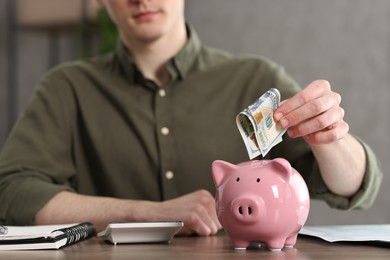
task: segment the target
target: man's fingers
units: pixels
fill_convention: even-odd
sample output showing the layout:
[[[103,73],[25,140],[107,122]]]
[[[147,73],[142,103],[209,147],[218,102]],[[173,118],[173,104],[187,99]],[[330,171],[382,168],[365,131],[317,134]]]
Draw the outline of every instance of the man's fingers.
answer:
[[[219,221],[216,214],[215,203],[215,199],[208,191],[204,190],[200,190],[166,202],[164,204],[168,206],[164,211],[168,211],[168,214],[175,214],[175,218],[182,220],[184,222],[184,226],[179,234],[197,234],[203,236],[215,235],[221,228]]]
[[[343,108],[338,107],[334,107],[321,114],[317,116],[300,123],[299,125],[293,126],[288,129],[288,135],[291,137],[299,137],[308,135],[317,132],[327,130],[331,126],[343,120],[344,112]]]
[[[341,121],[330,126],[322,131],[317,132],[303,137],[306,142],[310,144],[316,145],[323,144],[328,144],[341,139],[342,138],[347,134],[349,130],[349,126],[345,121]]]
[[[322,80],[316,80],[310,84],[304,89],[289,99],[282,102],[278,109],[276,109],[274,117],[278,122],[282,118],[290,113],[306,104],[312,100],[314,100],[324,95],[325,94],[330,92],[330,85],[328,81]]]

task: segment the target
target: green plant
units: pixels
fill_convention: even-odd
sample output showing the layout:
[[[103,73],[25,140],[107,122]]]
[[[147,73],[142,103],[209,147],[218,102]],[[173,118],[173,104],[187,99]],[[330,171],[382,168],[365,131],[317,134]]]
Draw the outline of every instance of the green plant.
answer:
[[[105,53],[112,51],[114,49],[117,42],[118,36],[118,31],[116,26],[111,19],[106,9],[100,9],[98,12],[97,16],[97,20],[98,40],[99,41],[98,48],[98,52],[102,54]]]

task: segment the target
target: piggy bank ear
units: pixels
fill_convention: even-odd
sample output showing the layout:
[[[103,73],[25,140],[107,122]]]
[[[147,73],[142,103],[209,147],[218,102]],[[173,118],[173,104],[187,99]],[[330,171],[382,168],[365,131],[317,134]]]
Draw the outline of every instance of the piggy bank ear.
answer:
[[[287,180],[290,178],[292,170],[292,168],[290,164],[286,159],[281,158],[277,158],[271,161],[273,169],[276,171],[283,177],[283,179]]]
[[[231,171],[236,169],[237,167],[236,165],[220,160],[215,160],[212,164],[212,170],[214,183],[216,188],[218,188],[224,181]]]

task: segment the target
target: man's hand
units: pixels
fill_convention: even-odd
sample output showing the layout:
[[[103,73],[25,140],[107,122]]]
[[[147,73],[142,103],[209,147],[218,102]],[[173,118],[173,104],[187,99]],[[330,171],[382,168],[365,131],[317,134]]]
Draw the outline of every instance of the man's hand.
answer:
[[[278,109],[275,111],[274,116],[275,121],[279,122],[283,128],[288,128],[287,134],[291,137],[303,137],[306,142],[312,145],[323,144],[329,144],[342,138],[349,132],[349,125],[343,120],[344,114],[344,109],[340,107],[341,98],[339,94],[332,91],[329,82],[322,80],[317,80],[308,85],[306,88],[291,98],[282,102]]]
[[[362,183],[366,166],[366,159],[363,147],[357,140],[348,133],[349,127],[347,123],[343,120],[344,114],[344,109],[340,107],[341,98],[339,94],[332,91],[329,82],[322,80],[317,80],[308,85],[306,88],[281,104],[274,114],[275,120],[280,122],[283,127],[288,129],[287,132],[290,137],[303,137],[306,142],[311,146],[313,153],[317,160],[321,175],[329,190],[338,195],[346,197],[351,197],[358,191]]]
[[[178,234],[185,235],[195,234],[203,236],[215,235],[221,228],[221,227],[216,214],[215,201],[212,195],[207,190],[201,190],[170,200],[165,201],[160,203],[156,203],[154,209],[152,209],[153,218],[171,220],[180,220],[184,222],[184,226]]]

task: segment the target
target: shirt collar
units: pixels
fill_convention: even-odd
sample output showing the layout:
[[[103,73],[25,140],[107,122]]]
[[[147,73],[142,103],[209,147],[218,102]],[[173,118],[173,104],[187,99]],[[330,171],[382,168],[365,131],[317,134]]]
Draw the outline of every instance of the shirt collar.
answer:
[[[186,25],[187,31],[187,42],[184,48],[175,55],[170,61],[167,65],[175,67],[175,68],[179,75],[180,79],[184,79],[190,71],[200,51],[201,47],[201,43],[196,32],[192,26],[187,23]]]
[[[200,51],[201,47],[201,43],[193,27],[187,23],[186,25],[187,33],[187,42],[183,49],[178,52],[174,57],[168,61],[166,65],[169,72],[170,72],[173,79],[184,79],[188,74]],[[115,54],[119,62],[121,70],[126,78],[132,80],[134,84],[140,76],[143,77],[136,65],[132,56],[128,52],[126,48],[120,40],[117,45],[115,50]]]

